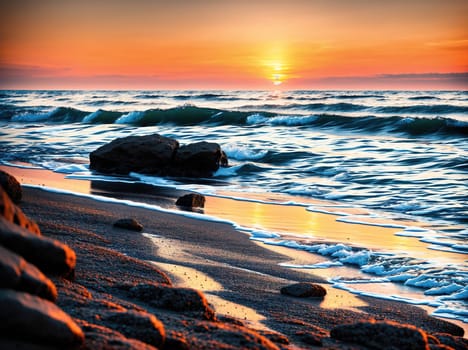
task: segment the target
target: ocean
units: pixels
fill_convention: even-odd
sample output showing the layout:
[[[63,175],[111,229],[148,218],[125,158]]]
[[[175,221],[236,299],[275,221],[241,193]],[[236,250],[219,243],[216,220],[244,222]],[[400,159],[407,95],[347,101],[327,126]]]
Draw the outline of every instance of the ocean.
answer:
[[[282,245],[311,252],[328,258],[324,263],[289,267],[324,271],[334,286],[354,293],[431,306],[435,316],[453,318],[468,324],[468,204],[468,91],[51,91],[28,91],[2,90],[0,94],[0,163],[9,166],[46,169],[64,174],[67,178],[113,182],[130,182],[197,191],[209,196],[287,207],[299,207],[311,213],[330,213],[338,216],[337,222],[396,229],[395,236],[413,238],[425,246],[426,254],[394,249],[389,251],[387,242],[381,249],[351,243],[338,235],[318,239],[313,232],[295,232],[295,228],[237,224],[255,239],[271,245]],[[118,137],[156,133],[177,139],[181,144],[203,141],[218,142],[229,157],[230,168],[221,168],[211,179],[188,179],[160,178],[133,173],[126,177],[105,176],[89,171],[89,152]],[[339,270],[350,266],[360,274],[341,276]],[[392,292],[381,291],[387,282],[397,286]],[[402,288],[412,288],[406,295]]]

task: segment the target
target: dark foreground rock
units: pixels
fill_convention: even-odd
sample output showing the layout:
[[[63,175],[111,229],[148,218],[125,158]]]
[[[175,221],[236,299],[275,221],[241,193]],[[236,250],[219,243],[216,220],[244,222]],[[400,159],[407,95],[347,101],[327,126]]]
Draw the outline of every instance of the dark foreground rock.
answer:
[[[442,333],[436,333],[432,335],[442,344],[450,347],[454,349],[455,350],[468,350],[468,339],[451,335],[452,334]]]
[[[28,294],[5,289],[0,289],[0,308],[2,316],[2,322],[0,322],[0,333],[3,337],[30,341],[35,343],[52,345],[57,347],[68,348],[81,344],[84,340],[84,335],[81,329],[71,318],[71,317],[54,304],[38,297]]]
[[[21,209],[12,202],[9,196],[5,190],[0,185],[0,217],[2,217],[9,222],[24,228],[37,235],[41,234],[40,230],[36,222],[30,219],[23,213]]]
[[[131,136],[116,139],[109,143],[102,146],[90,153],[90,169],[105,173],[127,174],[131,172],[135,172],[165,176],[209,177],[221,166],[227,166],[227,157],[217,143],[200,142],[180,147],[177,140],[154,134],[143,136]]]
[[[20,203],[20,202],[22,198],[22,189],[20,184],[17,180],[16,178],[4,171],[0,170],[0,187],[2,187],[8,195],[12,201],[16,204]]]
[[[423,330],[411,325],[400,324],[393,322],[388,321],[384,322],[360,322],[352,324],[347,324],[338,326],[332,329],[330,333],[331,337],[342,341],[360,344],[373,349],[388,349],[411,350],[429,350],[429,346],[427,334]]]
[[[0,246],[0,288],[15,289],[15,290],[27,292],[49,300],[54,301],[57,299],[57,291],[55,285],[39,270],[33,265],[27,262],[20,256]]]
[[[116,221],[113,225],[115,227],[121,228],[134,231],[141,232],[143,229],[143,225],[136,220],[132,218],[123,218],[125,219],[120,219]]]
[[[21,256],[29,262],[37,266],[42,272],[67,276],[72,276],[76,263],[76,257],[75,252],[66,245],[56,240],[41,236],[36,235],[27,230],[0,217],[0,245],[1,245]]]
[[[199,208],[203,208],[205,204],[205,198],[203,195],[197,194],[193,193],[195,194],[189,194],[182,196],[177,199],[176,204],[178,206],[192,208],[198,207]]]
[[[289,285],[284,287],[280,290],[282,294],[297,297],[304,297],[302,298],[308,297],[323,298],[326,294],[326,289],[323,287],[317,284],[305,282],[300,282],[302,283],[297,283]]]

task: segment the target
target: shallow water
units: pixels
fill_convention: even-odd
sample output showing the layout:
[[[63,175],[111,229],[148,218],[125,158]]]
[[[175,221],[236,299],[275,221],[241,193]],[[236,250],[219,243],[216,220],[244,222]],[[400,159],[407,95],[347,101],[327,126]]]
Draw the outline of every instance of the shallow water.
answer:
[[[468,322],[467,299],[468,210],[466,197],[468,178],[468,92],[322,91],[209,91],[1,91],[0,96],[0,161],[4,164],[27,164],[61,173],[84,184],[80,179],[103,179],[101,175],[91,173],[88,168],[88,154],[101,145],[118,137],[159,133],[186,143],[204,140],[220,143],[230,159],[231,168],[220,169],[210,181],[191,180],[183,182],[139,174],[130,174],[126,181],[198,191],[216,198],[237,198],[243,208],[252,207],[236,216],[233,203],[227,212],[206,208],[206,215],[226,218],[251,234],[252,238],[271,245],[283,245],[325,256],[329,265],[304,264],[292,267],[323,270],[357,266],[364,274],[359,284],[341,277],[332,281],[337,287],[351,289],[357,293],[368,293],[368,284],[382,285],[390,282],[418,288],[407,302],[423,302],[437,307],[439,314]],[[378,239],[359,239],[350,227],[363,227],[360,222],[371,228],[368,235],[377,235]],[[335,233],[313,226],[324,213],[333,221]],[[269,217],[257,212],[269,202],[269,214],[277,207],[277,213]],[[118,181],[106,176],[105,181]]]

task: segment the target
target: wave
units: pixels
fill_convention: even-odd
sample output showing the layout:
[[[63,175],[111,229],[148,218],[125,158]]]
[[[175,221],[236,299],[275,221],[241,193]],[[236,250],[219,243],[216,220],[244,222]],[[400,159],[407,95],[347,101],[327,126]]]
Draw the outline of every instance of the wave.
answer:
[[[273,126],[327,128],[336,128],[358,132],[385,133],[392,132],[403,133],[415,136],[422,136],[434,134],[443,135],[464,136],[468,135],[468,122],[446,117],[431,117],[377,116],[373,115],[351,116],[336,114],[314,114],[304,115],[280,114],[264,111],[243,111],[198,107],[191,105],[185,105],[179,107],[164,109],[151,109],[143,111],[123,112],[110,111],[99,109],[92,113],[74,108],[60,107],[47,112],[37,112],[24,110],[20,113],[11,106],[2,110],[1,118],[17,122],[35,122],[62,123],[79,122],[97,124],[129,124],[139,126],[150,126],[162,124],[181,125],[243,125],[253,127],[267,125]],[[354,109],[353,104],[345,104]],[[413,108],[411,107],[397,107],[399,108]],[[423,106],[429,108],[433,106]],[[465,107],[450,106],[460,108]]]
[[[426,100],[430,99],[435,100],[440,100],[440,98],[435,96],[425,95],[423,96],[412,96],[407,98],[410,100]]]
[[[231,96],[225,94],[211,93],[205,93],[201,94],[184,94],[180,95],[168,96],[174,99],[179,100],[189,100],[196,99],[209,100],[213,100],[230,101],[239,100],[239,97]]]
[[[383,132],[395,132],[406,133],[414,136],[421,135],[437,134],[460,135],[468,135],[468,122],[460,121],[455,119],[438,117],[434,118],[414,117],[416,118],[402,117],[378,117],[373,115],[358,117],[325,114],[309,116],[282,116],[266,117],[261,114],[255,114],[247,117],[247,122],[251,124],[261,124],[291,126],[310,126],[326,128],[339,128],[358,131],[365,131],[378,133]]]
[[[36,122],[40,121],[49,122],[60,122],[64,123],[73,122],[81,122],[85,116],[89,114],[89,112],[67,107],[58,107],[49,112],[43,113],[37,113],[33,112],[29,113],[23,113],[15,115],[11,118],[12,121],[19,122]]]
[[[390,114],[399,114],[403,113],[416,114],[434,114],[438,115],[443,114],[464,113],[468,113],[468,106],[447,105],[443,104],[441,105],[424,105],[402,106],[386,106],[378,107],[374,108],[374,110],[381,113]]]
[[[342,95],[330,96],[330,98],[343,99],[356,99],[371,98],[375,98],[382,99],[386,97],[384,95],[368,94],[353,94],[351,95]]]

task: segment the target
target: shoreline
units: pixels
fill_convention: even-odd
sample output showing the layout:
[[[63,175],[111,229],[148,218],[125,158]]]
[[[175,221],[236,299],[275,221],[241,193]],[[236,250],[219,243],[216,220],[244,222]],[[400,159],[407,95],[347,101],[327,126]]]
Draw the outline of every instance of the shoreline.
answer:
[[[125,205],[97,202],[90,199],[55,193],[25,187],[26,195],[22,207],[26,214],[37,221],[46,236],[62,239],[77,251],[78,261],[80,267],[80,236],[83,232],[98,236],[107,241],[104,246],[139,261],[154,261],[160,264],[171,264],[191,269],[207,276],[223,288],[211,293],[229,302],[231,306],[239,305],[265,318],[261,323],[266,327],[286,335],[294,342],[296,327],[286,322],[291,319],[328,330],[339,324],[362,319],[390,320],[412,324],[429,332],[453,332],[456,327],[453,323],[429,316],[421,309],[411,305],[366,297],[356,297],[343,303],[348,293],[334,293],[330,285],[318,278],[313,280],[310,274],[281,267],[278,263],[286,261],[294,257],[295,250],[283,250],[281,254],[255,244],[245,235],[222,223],[206,223],[199,225],[195,219],[180,217],[174,214],[159,213],[139,208],[129,208]],[[315,282],[323,284],[329,292],[325,298],[329,304],[325,309],[320,301],[288,297],[278,293],[281,287],[290,283],[301,281]],[[146,235],[111,228],[115,218],[132,216],[144,224]],[[197,276],[187,276],[184,282],[177,273],[167,268],[166,272],[183,286],[190,285],[189,279]],[[158,243],[148,238],[148,233],[156,236]],[[331,299],[341,302],[334,309]],[[354,306],[357,299],[365,305]],[[215,238],[223,235],[224,242]],[[89,215],[89,220],[83,222],[83,218]],[[231,251],[226,251],[226,246],[231,247]],[[135,278],[139,278],[136,268]],[[68,232],[71,228],[77,232]],[[206,297],[210,301],[210,292]],[[240,315],[232,312],[233,316]]]
[[[81,230],[80,223],[70,217],[79,212],[97,212],[108,221],[118,213],[140,213],[143,222],[152,215],[151,221],[154,231],[148,232],[138,239],[138,248],[130,247],[120,236],[114,248],[127,256],[144,261],[154,261],[157,267],[163,269],[178,285],[190,287],[193,283],[187,276],[195,274],[215,284],[217,288],[207,287],[201,288],[211,303],[218,306],[218,311],[228,316],[242,318],[242,313],[248,325],[257,329],[264,327],[285,334],[292,325],[286,326],[283,321],[292,316],[284,312],[284,304],[288,305],[289,310],[299,319],[306,323],[319,324],[322,329],[329,330],[335,325],[359,318],[390,319],[405,323],[410,323],[432,332],[450,330],[451,325],[460,323],[427,316],[420,308],[406,304],[367,297],[355,296],[347,292],[336,290],[319,277],[313,278],[311,272],[285,268],[279,264],[300,259],[299,251],[284,247],[268,247],[251,240],[247,235],[226,224],[206,221],[201,226],[199,220],[182,217],[176,214],[156,212],[140,208],[129,208],[121,204],[98,202],[91,199],[53,193],[26,187],[25,192],[27,196],[25,211],[28,215],[46,227],[55,227],[57,222],[63,220],[65,227]],[[329,292],[323,303],[287,297],[277,294],[280,287],[294,281],[314,281],[324,284]],[[48,209],[41,204],[53,202],[67,203],[59,221],[47,215]],[[232,245],[227,242],[227,246],[237,246],[241,242],[241,251],[226,253],[226,237],[236,243]],[[186,254],[180,255],[174,254],[166,255],[160,253],[169,246]],[[198,235],[182,233],[182,226],[196,231]],[[86,232],[97,232],[95,225],[87,225]],[[268,302],[256,303],[260,293]],[[288,337],[294,342],[297,336],[289,331]],[[155,223],[162,219],[166,227]],[[70,203],[79,211],[70,210]],[[223,232],[221,240],[219,235],[218,229]],[[31,201],[38,202],[31,205]]]
[[[334,273],[335,269],[316,269],[300,268],[302,264],[321,263],[328,259],[320,255],[282,246],[272,245],[259,239],[250,239],[250,233],[240,230],[238,226],[232,226],[232,220],[227,220],[231,230],[243,235],[249,239],[251,244],[255,244],[274,253],[278,253],[288,257],[286,260],[276,261],[275,264],[282,264],[290,274],[298,273],[306,275],[309,280],[325,282]],[[92,190],[91,181],[70,179],[65,179],[65,175],[45,170],[14,168],[0,165],[4,170],[13,174],[22,182],[26,180],[26,183],[38,183],[39,178],[60,187],[71,186],[70,190],[86,194],[86,190],[93,194],[126,198],[130,192],[120,193],[113,187],[113,183],[104,183]],[[156,187],[142,184],[135,186],[128,184],[122,184],[126,192],[130,188],[138,188],[131,198],[138,200],[142,195],[147,202],[149,198],[151,203],[173,211],[175,199],[188,191]],[[341,233],[342,227],[354,230],[364,230],[365,234],[369,235],[379,230],[393,235],[395,228],[379,227],[365,225],[342,223],[334,221],[334,215],[321,213],[306,212],[305,208],[290,206],[285,209],[292,209],[297,215],[297,210],[302,210],[308,214],[312,214],[317,222],[325,222],[328,232],[334,230]],[[330,288],[336,295],[340,295],[340,307],[351,309],[362,304],[361,300],[367,296],[356,295],[348,291],[332,288],[330,283]],[[195,212],[195,216],[200,215],[203,221],[190,217],[194,213],[188,213],[184,211],[176,212],[171,211],[168,215],[187,217],[191,220],[196,220],[203,225],[208,225],[212,222],[204,220],[203,215]],[[237,203],[240,201],[208,196],[208,200],[218,201],[217,205]],[[464,329],[466,334],[468,330],[468,323],[448,318],[441,319],[456,324]],[[339,273],[346,271],[351,275],[356,275],[357,269],[353,267],[340,267]],[[431,306],[417,305],[418,308],[429,312],[434,310]],[[282,207],[279,205],[262,203],[262,207]],[[247,207],[258,206],[258,202],[246,202]],[[144,192],[148,188],[152,188],[151,193]],[[329,302],[332,308],[335,302]],[[351,301],[342,303],[343,299]],[[106,206],[106,202],[98,202]],[[219,243],[223,242],[224,236]],[[98,187],[99,191],[95,192]]]

